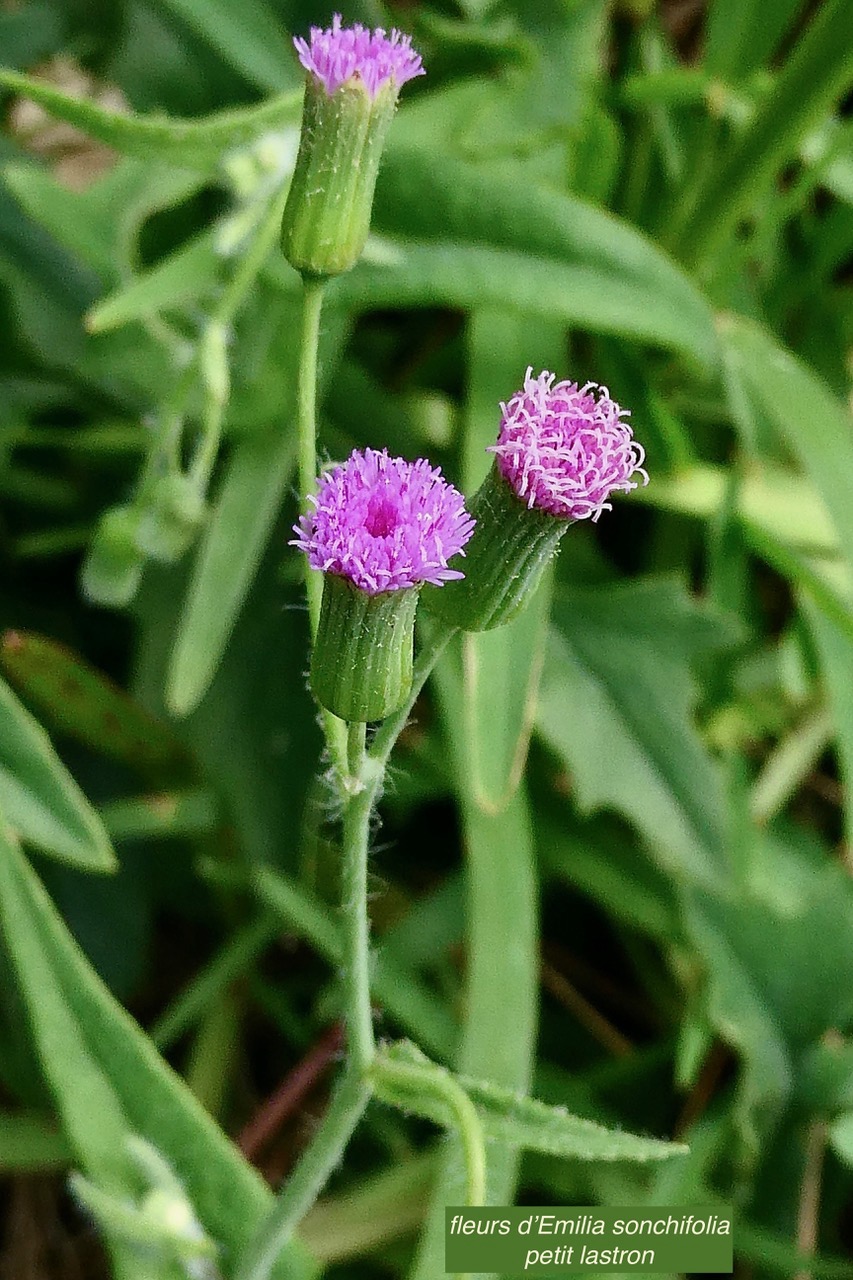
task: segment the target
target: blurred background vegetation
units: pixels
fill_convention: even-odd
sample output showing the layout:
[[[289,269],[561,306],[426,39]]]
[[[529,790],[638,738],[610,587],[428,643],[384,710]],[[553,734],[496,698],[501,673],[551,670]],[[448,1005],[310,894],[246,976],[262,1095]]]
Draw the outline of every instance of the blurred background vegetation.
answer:
[[[470,493],[482,478],[499,411],[530,365],[608,384],[646,448],[651,482],[596,525],[573,528],[537,604],[503,632],[467,640],[443,661],[399,747],[372,858],[378,1028],[411,1036],[437,1059],[614,1127],[688,1142],[689,1156],[647,1166],[489,1150],[494,1201],[593,1204],[735,1203],[738,1275],[844,1277],[853,1270],[853,827],[844,792],[853,770],[853,289],[853,14],[848,0],[411,0],[341,4],[345,18],[411,30],[429,74],[407,88],[384,165],[366,259],[331,288],[323,328],[321,452],[331,459],[364,444],[430,457]],[[322,1115],[340,1049],[333,817],[319,772],[320,738],[305,683],[307,631],[297,553],[286,545],[295,511],[292,411],[298,280],[269,240],[270,217],[296,152],[300,74],[288,37],[332,16],[307,0],[5,0],[0,6],[0,313],[4,338],[0,361],[0,808],[28,857],[0,848],[0,1266],[8,1280],[95,1280],[111,1273],[91,1219],[67,1194],[69,1168],[108,1182],[124,1132],[139,1132],[171,1159],[207,1229],[224,1235],[268,1201],[259,1178],[278,1187]],[[373,1105],[330,1189],[302,1229],[306,1268],[354,1278],[442,1275],[435,1228],[420,1226],[454,1189],[432,1129]],[[151,481],[165,472],[189,474],[203,508],[163,529]],[[135,541],[111,544],[101,518],[115,507],[134,512]],[[229,1147],[188,1100],[190,1091],[243,1153]],[[187,1083],[164,1072],[153,1045]]]

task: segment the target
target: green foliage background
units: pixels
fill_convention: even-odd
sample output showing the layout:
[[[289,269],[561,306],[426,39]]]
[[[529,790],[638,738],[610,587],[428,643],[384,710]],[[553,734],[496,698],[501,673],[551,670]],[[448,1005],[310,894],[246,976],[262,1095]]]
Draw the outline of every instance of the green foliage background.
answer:
[[[365,260],[330,287],[321,343],[321,450],[332,459],[365,444],[432,458],[470,494],[483,477],[500,410],[530,365],[608,384],[646,448],[651,482],[596,525],[574,527],[532,608],[505,630],[460,641],[443,660],[396,752],[373,857],[377,1026],[495,1089],[482,1105],[505,1107],[489,1135],[489,1189],[494,1203],[735,1204],[741,1274],[795,1277],[810,1252],[812,1276],[849,1276],[853,1228],[853,826],[844,799],[853,769],[853,441],[849,409],[853,320],[853,136],[845,99],[853,83],[850,1],[442,0],[397,6],[342,4],[345,18],[411,29],[429,75],[407,87],[383,168]],[[307,636],[297,553],[286,545],[295,513],[293,407],[299,284],[268,233],[298,137],[300,75],[288,36],[332,15],[303,0],[28,0],[0,9],[0,84],[8,98],[0,151],[0,466],[3,648],[0,693],[0,1168],[8,1194],[1,1258],[17,1280],[34,1248],[33,1275],[184,1276],[182,1261],[153,1262],[116,1226],[108,1265],[85,1215],[63,1199],[64,1170],[81,1168],[94,1188],[137,1202],[148,1184],[126,1138],[139,1135],[170,1162],[227,1275],[326,1104],[339,1008],[335,827],[319,770],[320,738],[305,681]],[[441,1205],[459,1200],[458,1153],[431,1125],[374,1102],[329,1190],[282,1261],[280,1275],[441,1276]],[[143,467],[158,466],[169,440],[185,460],[219,417],[224,428],[204,522],[191,549],[164,565],[135,553],[142,581],[121,609],[101,608],[80,561],[105,510],[131,498]],[[281,1099],[281,1084],[308,1062],[308,1082],[247,1161],[232,1141]],[[662,1160],[620,1131],[687,1142],[690,1153]],[[528,1091],[572,1115],[517,1111]],[[69,66],[86,74],[84,97],[64,92]],[[33,1219],[34,1186],[50,1206]]]

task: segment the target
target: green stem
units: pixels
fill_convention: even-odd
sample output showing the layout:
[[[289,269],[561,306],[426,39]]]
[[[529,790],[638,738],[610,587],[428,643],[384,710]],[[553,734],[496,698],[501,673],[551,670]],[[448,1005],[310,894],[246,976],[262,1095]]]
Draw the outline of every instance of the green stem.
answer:
[[[348,769],[343,817],[342,914],[345,943],[344,966],[345,1005],[351,1066],[364,1072],[370,1069],[375,1057],[369,977],[369,920],[367,908],[367,884],[370,820],[391,751],[412,710],[415,700],[453,632],[446,630],[432,634],[415,663],[412,688],[407,702],[378,728],[370,753],[366,751],[365,725],[355,722],[348,726],[347,755]]]
[[[365,747],[366,725],[352,722],[348,727],[348,764],[347,793],[344,804],[341,885],[341,910],[344,938],[343,980],[350,1066],[363,1075],[369,1070],[375,1054],[369,976],[369,921],[367,905],[368,856],[371,813],[382,775],[381,770],[368,769]]]
[[[433,634],[423,647],[415,664],[412,689],[407,703],[378,729],[370,752],[366,752],[366,731],[363,723],[348,724],[346,755],[347,767],[344,795],[341,889],[341,911],[344,940],[344,990],[350,1067],[366,1074],[375,1059],[375,1051],[370,994],[369,956],[369,920],[367,906],[368,857],[371,814],[383,780],[388,759],[399,734],[407,721],[416,698],[453,633],[449,629]]]
[[[298,474],[300,498],[304,508],[309,495],[314,492],[317,469],[316,433],[316,412],[318,355],[321,313],[325,280],[306,277],[303,283],[303,302],[297,389]],[[306,566],[306,584],[312,639],[316,636],[319,622],[322,592],[322,577],[317,571]]]
[[[363,1113],[371,1094],[371,1086],[350,1066],[345,1073],[328,1109],[309,1146],[288,1179],[272,1211],[264,1221],[239,1262],[234,1280],[268,1280],[280,1254],[303,1217],[314,1204],[332,1172],[340,1161],[350,1137]]]
[[[317,473],[317,426],[316,417],[318,356],[321,314],[325,283],[323,279],[303,278],[303,303],[297,383],[298,483],[302,510],[306,507],[308,496],[314,492]],[[345,730],[343,722],[324,709],[322,715],[324,733],[331,761],[339,787],[347,776]],[[306,590],[312,646],[317,637],[322,601],[322,575],[311,567],[305,559]]]
[[[424,645],[415,664],[412,691],[408,702],[378,729],[369,754],[366,750],[366,726],[358,723],[347,726],[340,773],[344,792],[342,894],[345,1002],[349,1059],[342,1082],[322,1123],[271,1212],[248,1247],[236,1270],[235,1280],[268,1280],[279,1254],[306,1212],[311,1208],[342,1155],[373,1091],[369,1075],[376,1061],[369,982],[369,929],[367,909],[367,862],[371,814],[392,748],[409,716],[415,700],[453,632],[436,630]],[[459,1120],[469,1175],[471,1203],[482,1203],[484,1195],[484,1165],[480,1156],[479,1120],[464,1109],[471,1102],[460,1088],[464,1102],[457,1096],[445,1098]]]
[[[180,444],[188,400],[195,384],[207,334],[214,328],[224,332],[229,328],[278,238],[287,191],[286,186],[271,199],[269,207],[256,233],[211,314],[205,332],[193,348],[188,362],[182,371],[169,398],[160,415],[160,429],[149,451],[138,488],[138,500],[144,497],[147,487],[165,465],[177,471],[180,467]],[[202,429],[193,464],[194,472],[206,483],[216,457],[227,400],[227,393],[217,395],[213,387],[206,385]]]
[[[482,1126],[474,1104],[464,1089],[448,1071],[401,1061],[380,1054],[375,1060],[372,1071],[374,1078],[386,1081],[404,1092],[420,1094],[432,1094],[440,1099],[452,1114],[463,1149],[466,1177],[466,1202],[471,1208],[485,1204],[486,1188],[486,1169],[485,1142]]]

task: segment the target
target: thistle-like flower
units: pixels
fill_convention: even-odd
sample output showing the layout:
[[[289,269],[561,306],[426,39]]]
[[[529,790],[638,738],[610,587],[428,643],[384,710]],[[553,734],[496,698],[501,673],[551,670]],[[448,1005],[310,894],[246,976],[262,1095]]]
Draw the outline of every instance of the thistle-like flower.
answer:
[[[528,367],[522,389],[502,405],[498,442],[488,450],[496,455],[495,464],[469,506],[478,524],[468,549],[466,581],[441,593],[425,592],[423,605],[452,624],[472,631],[489,629],[512,619],[530,598],[562,536],[574,521],[586,519],[597,521],[613,492],[628,492],[649,480],[643,467],[644,453],[625,420],[629,413],[612,400],[607,389],[593,383],[555,382],[555,375],[546,371],[535,377]]]
[[[488,450],[496,455],[499,472],[530,509],[534,507],[566,520],[598,519],[603,511],[612,508],[607,499],[613,491],[629,492],[639,485],[633,476],[640,475],[645,485],[649,478],[643,467],[644,451],[623,419],[631,415],[611,398],[606,387],[589,382],[581,386],[568,380],[555,384],[555,375],[544,370],[536,379],[528,367],[523,388],[501,406],[502,418],[498,442]]]
[[[353,452],[347,462],[323,474],[316,497],[308,498],[313,510],[305,514],[294,529],[298,536],[293,543],[305,551],[313,568],[349,579],[357,588],[371,595],[415,587],[427,582],[437,585],[464,576],[460,571],[449,567],[449,561],[461,552],[475,525],[466,511],[463,496],[424,458],[413,463],[370,448]]]
[[[425,74],[420,55],[411,47],[411,37],[393,29],[388,36],[382,28],[371,31],[358,23],[348,28],[342,26],[341,15],[335,14],[330,28],[311,27],[309,41],[298,37],[293,40],[300,62],[307,72],[322,83],[328,96],[333,96],[342,85],[357,76],[372,99],[392,79],[397,91],[410,79]]]
[[[424,72],[420,57],[411,46],[411,38],[393,29],[389,36],[382,28],[371,31],[359,24],[345,28],[337,14],[330,29],[311,28],[309,41],[297,37],[294,42],[306,79],[300,146],[282,225],[282,248],[290,263],[306,277],[322,278],[346,271],[358,261],[368,235],[374,193],[384,143],[403,84]]]
[[[312,567],[325,575],[320,624],[312,658],[311,683],[320,704],[347,721],[381,720],[403,702],[411,686],[414,617],[420,588],[425,584],[440,586],[464,576],[448,563],[463,551],[474,527],[461,494],[424,458],[412,463],[379,450],[354,451],[347,461],[324,474],[310,507],[295,526],[293,543],[305,552]]]

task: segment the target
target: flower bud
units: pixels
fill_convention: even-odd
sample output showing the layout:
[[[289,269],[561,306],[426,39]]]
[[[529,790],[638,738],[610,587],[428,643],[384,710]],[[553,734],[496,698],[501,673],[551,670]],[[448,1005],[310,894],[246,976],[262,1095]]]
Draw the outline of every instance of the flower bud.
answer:
[[[644,452],[623,419],[628,413],[611,399],[606,388],[565,382],[554,385],[556,376],[545,371],[536,379],[528,368],[523,388],[502,408],[502,421],[497,444],[491,447],[496,463],[470,504],[477,526],[466,552],[466,579],[440,592],[424,591],[424,606],[450,624],[471,631],[488,630],[511,620],[529,600],[568,526],[578,520],[597,518],[611,506],[607,499],[612,492],[636,489],[635,473],[649,481],[642,467]]]
[[[402,84],[423,72],[420,57],[411,47],[410,38],[394,30],[388,37],[382,29],[371,32],[359,24],[344,29],[337,14],[330,29],[311,28],[310,43],[300,39],[294,41],[301,62],[307,71],[300,146],[282,225],[282,249],[289,262],[305,276],[328,277],[349,270],[359,259],[368,235],[375,187],[383,148]]]
[[[162,477],[155,483],[140,514],[136,535],[136,543],[141,552],[155,560],[170,563],[179,559],[193,542],[205,518],[206,508],[204,497],[195,481],[189,475],[171,474]]]
[[[137,546],[136,537],[139,521],[139,513],[132,506],[120,506],[109,509],[102,515],[82,568],[81,585],[85,597],[96,604],[115,607],[125,606],[134,598],[140,582],[145,561],[144,555]]]
[[[307,553],[311,567],[325,574],[321,614],[311,665],[311,686],[321,705],[345,721],[362,722],[383,719],[404,702],[411,688],[414,621],[419,592],[424,583],[440,584],[463,576],[447,562],[462,550],[474,527],[461,495],[424,459],[413,463],[371,449],[353,453],[347,462],[322,476],[312,508],[295,527],[295,544]]]

